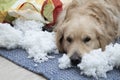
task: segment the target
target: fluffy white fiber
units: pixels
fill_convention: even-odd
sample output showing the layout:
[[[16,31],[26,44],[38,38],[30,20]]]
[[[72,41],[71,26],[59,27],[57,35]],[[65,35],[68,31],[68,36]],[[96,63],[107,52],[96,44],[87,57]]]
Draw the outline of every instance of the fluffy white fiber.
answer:
[[[32,56],[34,59],[34,61],[39,62],[43,62],[48,60],[48,54],[47,56],[48,51],[49,53],[53,51],[56,47],[54,43],[54,36],[53,38],[54,34],[48,32],[38,31],[34,31],[30,30],[26,32],[23,39],[20,41],[20,45],[21,45],[23,49],[27,50],[27,51],[29,54],[30,59]]]
[[[41,31],[43,26],[45,25],[39,21],[32,20],[28,20],[21,18],[16,19],[13,23],[14,27],[14,28],[23,32],[25,32],[29,30],[40,31]]]
[[[120,66],[120,44],[119,44],[115,43],[117,44],[112,45],[114,44],[110,44],[110,45],[106,47],[106,51],[104,52],[103,53],[100,49],[91,51],[90,54],[85,55],[82,60],[82,61],[78,66],[82,71],[81,73],[86,75],[88,76],[92,76],[97,78],[98,77],[108,77],[106,76],[106,72],[109,72],[107,71],[113,70],[114,67],[116,67]]]
[[[58,65],[60,69],[63,69],[71,67],[71,65],[69,57],[65,54],[63,54],[63,55],[60,59],[59,57],[58,63],[59,61],[59,65]]]
[[[114,67],[119,67],[120,65],[120,44],[119,44],[115,43],[117,44],[112,45],[114,44],[111,44],[106,47],[106,51],[102,52],[101,49],[94,50],[92,51],[88,54],[84,55],[80,64],[78,64],[79,69],[80,67],[81,73],[82,74],[89,76],[92,76],[96,78],[101,77],[105,77],[106,79],[107,75],[106,77],[106,72],[113,70]],[[59,67],[62,69],[64,69],[71,66],[69,66],[70,64],[69,60],[67,56],[67,54],[65,57],[65,53],[61,59],[60,57],[59,63]]]
[[[42,31],[42,26],[43,28],[44,24],[38,21],[30,20],[25,20],[21,18],[19,18],[13,22],[14,27],[13,27],[8,24],[0,24],[0,47],[6,47],[4,48],[10,49],[20,47],[24,49],[28,52],[29,56],[27,57],[32,58],[33,58],[35,62],[39,62],[40,63],[48,60],[48,58],[53,58],[46,53],[50,52],[49,53],[54,50],[56,49],[54,38],[54,33],[47,32]]]
[[[16,48],[18,46],[19,42],[19,41],[22,37],[22,32],[13,28],[14,27],[10,27],[12,26],[8,24],[4,24],[0,23],[0,47],[4,47],[8,49]]]

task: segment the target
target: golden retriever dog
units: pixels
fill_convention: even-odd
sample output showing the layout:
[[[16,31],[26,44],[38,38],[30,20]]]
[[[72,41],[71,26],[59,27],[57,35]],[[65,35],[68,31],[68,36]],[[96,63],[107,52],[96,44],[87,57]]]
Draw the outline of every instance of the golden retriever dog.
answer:
[[[60,52],[64,52],[70,57],[72,65],[76,65],[80,62],[83,55],[90,52],[91,50],[101,48],[103,52],[104,51],[106,46],[107,45],[113,41],[119,36],[120,36],[120,0],[74,0],[70,3],[68,4],[60,14],[55,28],[56,38],[56,43],[57,47]]]

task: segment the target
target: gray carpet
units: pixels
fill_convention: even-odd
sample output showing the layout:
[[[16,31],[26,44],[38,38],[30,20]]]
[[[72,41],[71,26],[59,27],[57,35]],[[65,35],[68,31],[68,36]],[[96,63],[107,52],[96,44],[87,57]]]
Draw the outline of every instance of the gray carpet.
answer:
[[[36,63],[31,59],[29,59],[27,58],[28,54],[26,53],[27,52],[21,49],[7,50],[3,48],[0,48],[0,56],[2,56],[19,65],[20,66],[25,68],[31,71],[44,76],[45,77],[49,80],[97,80],[91,77],[89,77],[82,75],[80,75],[80,70],[76,68],[71,68],[64,70],[60,70],[58,67],[58,58],[62,56],[61,54],[53,54],[51,55],[56,57],[52,59],[51,59],[46,62],[39,64],[37,65],[39,66],[35,66]],[[108,72],[107,75],[108,76],[107,79],[103,78],[100,78],[100,80],[120,80],[120,69],[115,69],[113,70]],[[120,43],[120,37],[116,42]]]

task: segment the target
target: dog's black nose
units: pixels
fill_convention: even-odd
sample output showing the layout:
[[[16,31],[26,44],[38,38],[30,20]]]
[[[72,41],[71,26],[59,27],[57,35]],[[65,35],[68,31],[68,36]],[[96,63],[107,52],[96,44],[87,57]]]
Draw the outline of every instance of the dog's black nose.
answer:
[[[77,66],[77,63],[78,65],[81,61],[81,57],[80,57],[76,54],[74,54],[74,55],[70,57],[71,63],[71,65],[76,66]]]

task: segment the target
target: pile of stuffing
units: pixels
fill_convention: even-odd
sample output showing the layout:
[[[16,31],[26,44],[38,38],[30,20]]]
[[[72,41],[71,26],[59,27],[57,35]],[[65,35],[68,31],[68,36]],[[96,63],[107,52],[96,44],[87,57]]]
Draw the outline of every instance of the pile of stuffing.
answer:
[[[48,56],[48,53],[50,53],[54,51],[56,51],[56,47],[54,38],[54,34],[53,32],[51,33],[46,31],[42,31],[42,26],[43,28],[44,24],[38,21],[32,20],[26,20],[22,18],[20,18],[16,19],[13,23],[14,26],[13,27],[9,24],[5,23],[0,23],[0,47],[3,47],[9,49],[21,48],[26,50],[28,52],[29,56],[27,57],[32,58],[33,58],[35,62],[39,62],[40,63],[48,60],[48,58],[53,58],[50,56]]]
[[[87,54],[82,57],[82,59],[81,64],[80,62],[77,66],[79,69],[80,67],[81,73],[82,74],[89,76],[92,76],[96,78],[100,77],[104,77],[104,78],[108,77],[106,75],[107,72],[113,70],[114,67],[118,68],[120,65],[120,44],[116,43],[117,44],[111,44],[107,46],[105,51],[103,52],[102,53],[101,49],[94,50]],[[59,61],[59,68],[62,69],[68,68],[71,67],[70,62],[70,60],[67,55],[64,54],[58,61]]]

